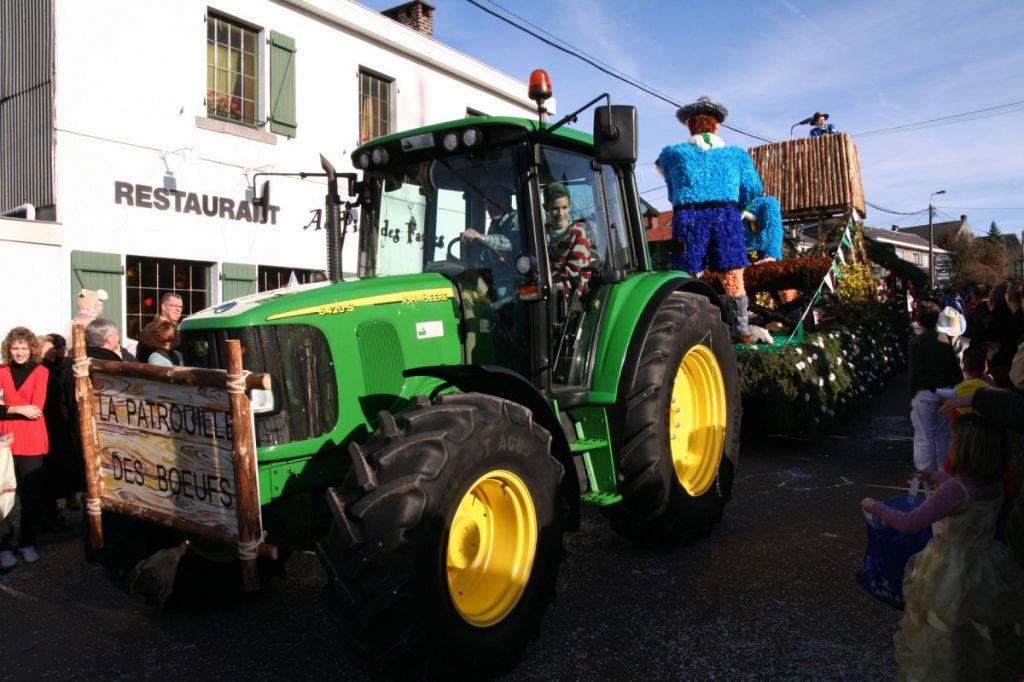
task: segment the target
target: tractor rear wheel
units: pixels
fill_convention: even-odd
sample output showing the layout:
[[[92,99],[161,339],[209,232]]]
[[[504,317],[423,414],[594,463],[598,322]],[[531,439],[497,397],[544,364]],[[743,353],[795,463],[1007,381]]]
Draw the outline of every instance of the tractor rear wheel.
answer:
[[[615,530],[641,543],[679,542],[687,545],[707,536],[721,517],[729,499],[738,455],[741,412],[738,371],[728,329],[722,321],[717,307],[701,294],[675,292],[661,305],[644,342],[634,382],[625,393],[623,435],[618,460],[619,491],[623,498],[619,504],[603,508]]]
[[[350,446],[353,467],[342,487],[329,490],[327,497],[333,516],[331,530],[317,548],[329,578],[323,602],[344,635],[366,657],[373,670],[405,678],[485,678],[512,667],[529,640],[536,638],[542,616],[553,597],[562,554],[562,535],[567,506],[559,490],[563,468],[550,454],[551,434],[533,423],[531,412],[516,403],[477,393],[441,395],[435,405],[421,399],[419,407],[397,417],[383,411],[379,430],[362,446]]]

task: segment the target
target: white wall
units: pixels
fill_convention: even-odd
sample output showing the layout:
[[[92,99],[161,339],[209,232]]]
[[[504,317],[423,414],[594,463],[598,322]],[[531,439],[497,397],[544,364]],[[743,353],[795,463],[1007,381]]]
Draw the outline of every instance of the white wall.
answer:
[[[38,335],[54,332],[62,333],[67,320],[64,312],[68,298],[68,264],[61,245],[62,228],[57,224],[0,217],[0,290],[3,300],[0,310],[0,339],[14,326],[26,326]]]
[[[115,182],[154,188],[172,186],[181,191],[245,201],[253,173],[259,171],[318,171],[321,152],[342,172],[351,172],[349,157],[358,142],[358,74],[361,66],[395,79],[396,131],[463,117],[467,107],[497,115],[533,116],[533,103],[527,98],[525,83],[493,69],[358,4],[344,0],[222,0],[208,4],[194,0],[106,0],[101,3],[57,0],[55,4],[56,57],[55,164],[60,244],[10,247],[3,240],[4,254],[25,254],[34,265],[7,271],[4,277],[38,276],[35,262],[47,266],[47,306],[5,307],[4,319],[31,316],[42,329],[62,329],[70,316],[70,252],[76,250],[186,259],[213,263],[236,262],[310,269],[325,269],[325,233],[303,228],[323,202],[324,182],[318,179],[272,178],[272,203],[280,207],[274,226],[115,203]],[[265,39],[272,29],[296,39],[297,135],[292,139],[261,130],[261,141],[206,129],[206,24],[203,18],[209,9],[262,28]],[[262,116],[266,115],[269,46],[263,43],[260,56]],[[356,240],[352,234],[345,244],[344,269],[354,271]],[[211,302],[219,301],[219,285],[214,284]]]

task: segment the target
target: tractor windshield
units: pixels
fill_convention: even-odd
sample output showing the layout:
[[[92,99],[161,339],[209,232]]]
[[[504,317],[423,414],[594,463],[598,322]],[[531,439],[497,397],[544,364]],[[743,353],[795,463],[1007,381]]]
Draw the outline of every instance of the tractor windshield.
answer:
[[[433,156],[406,163],[395,163],[383,169],[368,171],[365,178],[373,200],[363,212],[360,245],[360,276],[365,277],[434,272],[455,276],[469,269],[479,269],[486,264],[492,271],[502,264],[510,270],[517,255],[525,250],[518,212],[519,172],[515,149],[509,145],[495,148],[447,156]]]

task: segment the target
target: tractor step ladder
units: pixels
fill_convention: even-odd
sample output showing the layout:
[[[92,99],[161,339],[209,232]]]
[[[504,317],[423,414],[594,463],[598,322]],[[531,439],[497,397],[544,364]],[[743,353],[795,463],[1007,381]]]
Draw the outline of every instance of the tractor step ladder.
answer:
[[[595,470],[603,467],[595,467],[595,460],[601,460],[610,456],[610,445],[607,438],[581,438],[570,443],[570,452],[581,457],[587,474],[590,490],[580,496],[581,505],[594,507],[607,506],[621,501],[622,496],[613,490],[607,490],[609,481],[604,481],[605,485],[602,485],[602,476]]]

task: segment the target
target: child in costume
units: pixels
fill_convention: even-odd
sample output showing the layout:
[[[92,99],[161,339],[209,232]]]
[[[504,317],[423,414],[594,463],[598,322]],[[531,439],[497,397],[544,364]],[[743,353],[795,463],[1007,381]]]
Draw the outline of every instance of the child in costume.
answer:
[[[1017,680],[1024,666],[1024,574],[1006,545],[993,541],[996,521],[1004,498],[1000,482],[1008,462],[1010,447],[1007,430],[974,413],[957,418],[951,450],[951,473],[919,470],[916,475],[937,485],[935,492],[919,507],[906,514],[867,497],[860,506],[902,533],[916,533],[933,523],[934,536],[927,546],[907,563],[903,587],[906,604],[899,631],[894,638],[899,680]]]
[[[691,137],[687,142],[665,146],[656,165],[665,177],[669,200],[673,204],[671,266],[695,276],[706,268],[721,280],[726,296],[726,307],[734,341],[749,342],[747,299],[742,272],[748,261],[741,210],[762,193],[763,185],[751,158],[743,148],[729,146],[716,134],[727,115],[727,109],[704,96],[677,111],[677,118],[688,127]]]

